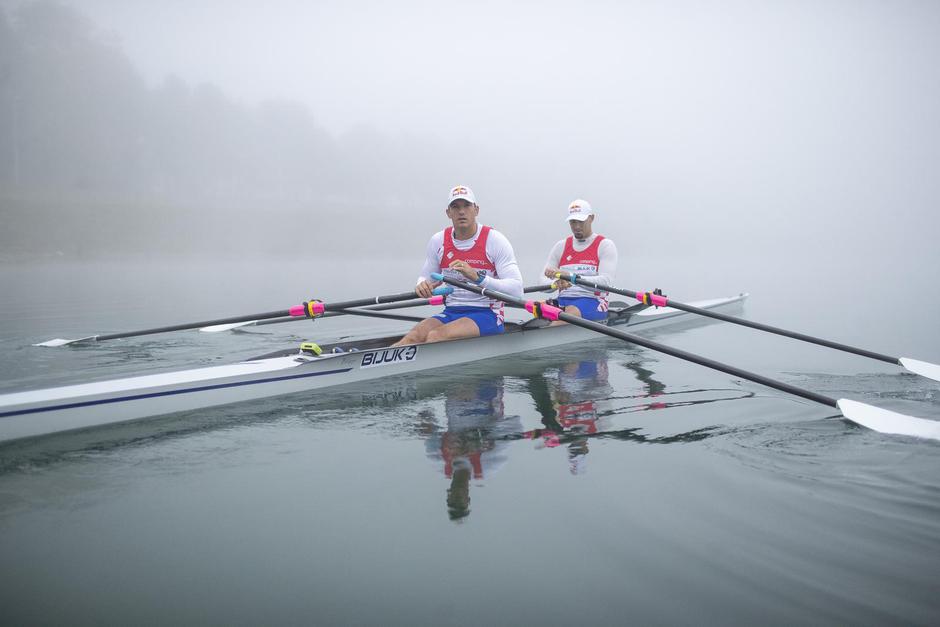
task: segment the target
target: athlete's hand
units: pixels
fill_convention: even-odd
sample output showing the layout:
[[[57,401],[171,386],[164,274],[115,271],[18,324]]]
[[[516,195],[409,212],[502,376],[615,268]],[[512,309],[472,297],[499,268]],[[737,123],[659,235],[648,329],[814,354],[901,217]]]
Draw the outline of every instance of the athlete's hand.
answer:
[[[415,291],[418,296],[422,298],[431,298],[433,295],[433,289],[442,283],[440,282],[430,282],[425,280],[422,281],[416,286]]]
[[[555,279],[552,283],[552,287],[560,291],[569,288],[572,284],[567,279],[558,277],[558,275],[568,276],[568,272],[563,272],[558,269],[550,267],[546,267],[544,274],[547,278]]]
[[[544,275],[549,278],[563,280],[569,285],[570,287],[571,283],[567,281],[570,279],[570,273],[559,269],[549,267],[545,269]],[[560,273],[561,278],[557,277]]]
[[[449,264],[449,268],[460,272],[468,281],[475,282],[478,278],[477,271],[464,261],[460,260],[455,260]]]

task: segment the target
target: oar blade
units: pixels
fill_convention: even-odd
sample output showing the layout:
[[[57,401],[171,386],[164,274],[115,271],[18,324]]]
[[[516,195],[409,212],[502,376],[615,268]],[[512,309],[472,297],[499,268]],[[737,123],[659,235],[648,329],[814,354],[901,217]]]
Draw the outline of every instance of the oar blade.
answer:
[[[207,333],[217,333],[227,331],[246,326],[252,326],[258,324],[257,320],[243,322],[208,326],[199,328],[197,331]]]
[[[930,439],[940,440],[940,422],[906,415],[848,399],[839,399],[836,404],[846,418],[862,426],[881,433],[901,435]]]
[[[898,360],[901,366],[913,373],[932,379],[936,381],[940,381],[940,365],[913,359],[903,357]]]
[[[44,347],[58,347],[82,342],[93,341],[98,337],[96,336],[88,336],[88,337],[73,339],[69,339],[57,338],[39,343],[33,344],[33,346]]]

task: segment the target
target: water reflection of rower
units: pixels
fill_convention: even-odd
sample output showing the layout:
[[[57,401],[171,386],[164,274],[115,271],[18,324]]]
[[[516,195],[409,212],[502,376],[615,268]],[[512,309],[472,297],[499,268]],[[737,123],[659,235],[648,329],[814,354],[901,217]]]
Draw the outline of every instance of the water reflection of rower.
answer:
[[[504,464],[507,458],[510,437],[521,432],[521,421],[518,416],[505,417],[503,402],[503,377],[473,381],[463,381],[447,388],[444,404],[447,428],[442,430],[432,414],[425,414],[425,433],[429,435],[426,446],[429,457],[441,463],[443,473],[450,481],[446,499],[449,518],[457,522],[470,514],[470,489],[472,481],[482,486],[482,481]]]
[[[605,351],[592,359],[569,363],[555,370],[548,370],[541,374],[527,378],[529,391],[541,416],[544,427],[523,432],[519,438],[535,440],[545,447],[568,446],[569,468],[573,474],[584,472],[589,440],[595,438],[612,439],[647,444],[667,444],[699,441],[720,433],[721,427],[710,426],[665,436],[650,436],[643,433],[643,427],[638,426],[625,428],[617,423],[619,418],[627,414],[662,409],[695,406],[754,397],[754,392],[737,389],[691,389],[666,391],[666,385],[655,378],[655,372],[643,367],[639,361],[623,363],[624,367],[633,373],[643,387],[624,395],[618,394],[608,382],[608,363]],[[637,404],[621,405],[626,400],[638,400]]]
[[[569,469],[572,474],[581,474],[585,469],[586,456],[589,450],[587,437],[609,429],[609,420],[605,416],[609,398],[613,390],[608,380],[609,374],[606,352],[593,358],[570,362],[547,372],[542,376],[530,379],[530,391],[542,416],[542,421],[547,429],[528,433],[543,446],[554,447],[561,443],[560,434],[567,434]]]

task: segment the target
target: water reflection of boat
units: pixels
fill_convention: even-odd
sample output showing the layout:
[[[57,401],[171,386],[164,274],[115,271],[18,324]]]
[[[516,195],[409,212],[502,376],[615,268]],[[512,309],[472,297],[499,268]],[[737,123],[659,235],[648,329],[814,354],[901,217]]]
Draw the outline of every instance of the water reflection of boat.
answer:
[[[499,425],[499,430],[488,429],[486,435],[500,442],[499,451],[484,455],[484,475],[488,458],[501,453],[503,443],[525,438],[554,437],[560,445],[573,443],[576,438],[616,438],[648,443],[666,443],[698,440],[721,431],[712,427],[700,429],[701,419],[694,428],[657,437],[650,436],[647,425],[623,425],[624,414],[700,404],[753,396],[738,390],[665,390],[665,385],[641,364],[642,352],[627,350],[628,363],[621,362],[625,350],[596,344],[579,347],[580,360],[572,360],[569,351],[561,347],[546,350],[538,360],[510,357],[442,368],[433,377],[410,375],[375,380],[321,391],[312,405],[309,397],[294,396],[215,408],[194,413],[173,415],[148,421],[127,422],[96,429],[66,432],[43,438],[4,443],[0,473],[25,461],[51,463],[62,456],[85,450],[101,451],[225,428],[237,428],[297,417],[319,424],[362,420],[363,408],[391,412],[380,421],[388,432],[409,436],[426,434],[424,428],[402,414],[427,412],[421,406],[466,387],[508,386],[514,392],[525,389],[532,399],[543,427],[525,432],[518,417],[514,418],[515,433]],[[588,396],[576,394],[576,387],[567,387],[572,406],[588,401],[595,402],[596,426],[565,430],[558,420],[547,377],[556,381],[566,369],[571,376],[564,377],[565,385],[583,385]],[[616,378],[591,396],[591,382],[620,375],[625,366],[642,385],[639,390]],[[574,406],[566,418],[572,421],[593,419]],[[446,411],[436,410],[441,424],[430,431],[446,431]],[[432,413],[424,423],[439,421]],[[668,429],[671,421],[659,421],[659,425]]]

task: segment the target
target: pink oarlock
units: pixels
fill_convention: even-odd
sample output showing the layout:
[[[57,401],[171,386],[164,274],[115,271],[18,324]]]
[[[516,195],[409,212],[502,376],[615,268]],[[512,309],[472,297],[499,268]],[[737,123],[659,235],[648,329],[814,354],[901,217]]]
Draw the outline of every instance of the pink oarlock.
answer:
[[[308,301],[300,305],[291,307],[288,311],[290,316],[295,317],[306,316],[312,318],[324,313],[325,309],[324,303],[317,301]]]
[[[535,301],[529,301],[525,303],[525,308],[536,317],[551,320],[558,320],[558,315],[563,311],[559,308],[543,302]]]
[[[664,307],[668,306],[668,301],[667,297],[649,292],[638,292],[636,295],[636,299],[640,302],[649,305],[653,305],[659,307]]]

